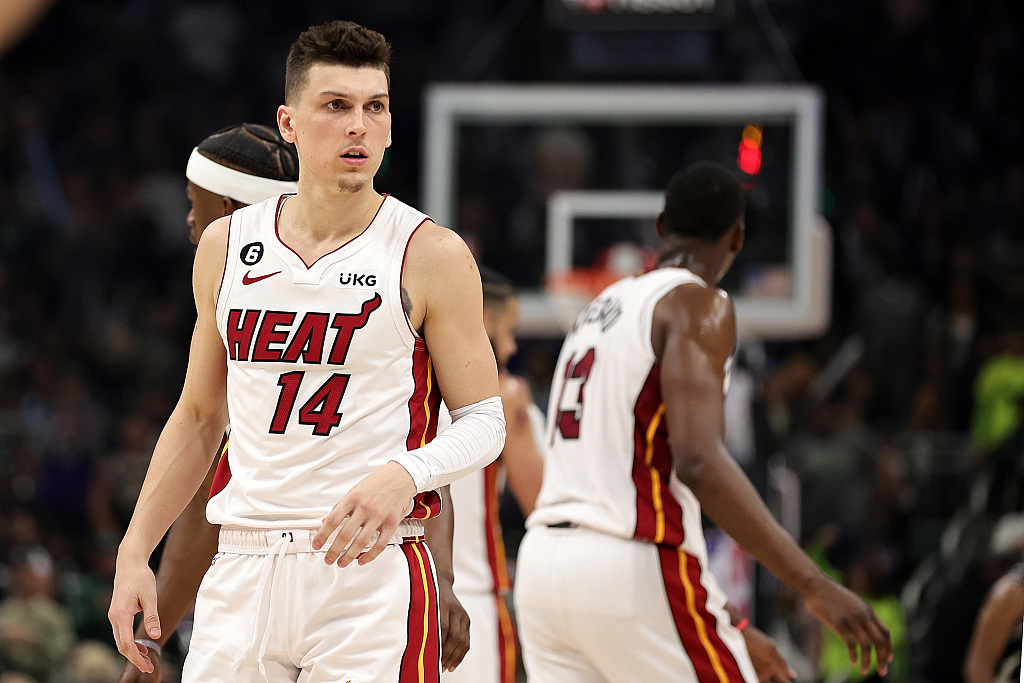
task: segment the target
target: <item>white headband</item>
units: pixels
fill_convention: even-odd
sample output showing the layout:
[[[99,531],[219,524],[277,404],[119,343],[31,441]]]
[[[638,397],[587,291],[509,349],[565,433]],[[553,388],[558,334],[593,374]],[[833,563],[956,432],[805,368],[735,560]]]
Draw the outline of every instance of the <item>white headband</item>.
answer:
[[[186,170],[186,178],[196,185],[213,193],[224,196],[245,204],[255,204],[272,197],[297,191],[297,182],[275,180],[250,174],[226,167],[200,154],[198,148],[194,148],[189,158]]]

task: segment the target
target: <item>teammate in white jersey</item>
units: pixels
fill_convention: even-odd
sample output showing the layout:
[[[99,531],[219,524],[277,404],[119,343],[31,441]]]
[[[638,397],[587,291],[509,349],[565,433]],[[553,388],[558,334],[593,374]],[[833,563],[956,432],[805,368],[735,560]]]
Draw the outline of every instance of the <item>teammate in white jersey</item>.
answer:
[[[526,382],[508,372],[506,365],[517,349],[514,331],[518,321],[519,303],[511,282],[492,270],[482,267],[484,323],[499,369],[499,388],[505,413],[507,435],[503,451],[496,462],[450,485],[455,510],[453,550],[454,586],[456,594],[470,616],[471,647],[463,662],[455,671],[441,676],[444,683],[513,683],[516,679],[516,639],[506,600],[510,585],[498,512],[499,493],[506,482],[525,515],[531,512],[541,485],[543,462],[537,438],[542,430],[543,416],[533,400]]]
[[[298,162],[294,147],[283,140],[278,131],[262,125],[244,123],[220,130],[204,139],[193,151],[186,171],[187,193],[191,206],[187,219],[190,242],[197,245],[207,226],[215,219],[231,215],[235,210],[296,189]],[[143,673],[128,661],[118,683],[159,683],[162,679],[160,651],[187,612],[192,609],[200,583],[217,551],[219,528],[206,520],[206,506],[217,469],[218,457],[200,488],[168,531],[156,579],[162,631],[161,638],[150,640],[142,627],[136,630],[136,642],[147,645],[154,672]],[[469,646],[468,616],[453,594],[451,568],[452,516],[449,512],[425,522],[427,540],[437,561],[442,638],[442,661],[446,668],[458,665]],[[445,486],[441,493],[444,506],[450,507],[450,498]],[[219,452],[227,448],[226,438]]]
[[[200,485],[229,416],[232,426],[230,460],[222,459],[208,508],[209,521],[221,524],[220,553],[202,583],[183,681],[437,681],[440,673],[437,596],[431,559],[422,539],[422,519],[438,513],[436,490],[495,459],[505,439],[494,359],[482,323],[481,285],[473,257],[461,239],[397,200],[376,193],[371,182],[390,140],[388,45],[381,35],[351,22],[337,21],[309,28],[291,45],[286,72],[285,103],[277,113],[283,139],[295,143],[300,163],[299,191],[244,208],[209,225],[197,249],[194,284],[198,314],[183,393],[159,440],[131,523],[120,547],[110,617],[119,650],[143,671],[153,670],[145,649],[132,641],[132,617],[141,610],[148,636],[160,637],[154,578],[146,562],[157,542]],[[451,409],[452,425],[435,439],[441,395]]]
[[[507,574],[503,539],[498,517],[498,492],[506,482],[523,512],[528,515],[533,511],[543,477],[544,416],[533,401],[527,382],[504,369],[517,349],[514,331],[518,321],[519,301],[511,282],[495,271],[481,267],[484,301],[484,321],[499,367],[499,386],[506,418],[507,434],[504,449],[496,462],[452,484],[451,492],[457,512],[455,517],[454,562],[456,592],[471,616],[472,647],[459,669],[441,676],[444,683],[513,683],[516,679],[516,640],[512,620],[505,605],[506,595],[511,585]],[[756,671],[763,680],[792,675],[769,637],[751,625],[742,631]]]
[[[827,578],[770,515],[755,490],[725,449],[723,403],[735,340],[735,319],[730,297],[716,286],[743,245],[743,190],[724,166],[704,162],[683,169],[667,185],[665,211],[656,219],[661,242],[659,269],[611,285],[580,315],[561,348],[548,414],[550,440],[543,486],[518,557],[515,600],[525,662],[531,683],[568,683],[576,681],[690,681],[726,683],[758,681],[739,630],[731,624],[724,597],[707,568],[707,553],[701,527],[701,509],[785,583],[798,591],[813,614],[842,637],[866,673],[874,649],[883,675],[893,652],[887,629],[861,598]],[[789,679],[787,672],[777,672],[772,680]]]

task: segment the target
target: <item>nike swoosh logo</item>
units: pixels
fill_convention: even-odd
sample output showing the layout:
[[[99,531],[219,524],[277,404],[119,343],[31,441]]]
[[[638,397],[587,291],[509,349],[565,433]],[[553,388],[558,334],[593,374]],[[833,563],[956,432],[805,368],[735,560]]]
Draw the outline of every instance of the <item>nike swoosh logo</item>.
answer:
[[[249,285],[255,283],[273,276],[278,274],[282,271],[278,271],[271,273],[255,277],[250,277],[250,272],[252,271],[248,271],[243,275],[242,282],[243,285]]]

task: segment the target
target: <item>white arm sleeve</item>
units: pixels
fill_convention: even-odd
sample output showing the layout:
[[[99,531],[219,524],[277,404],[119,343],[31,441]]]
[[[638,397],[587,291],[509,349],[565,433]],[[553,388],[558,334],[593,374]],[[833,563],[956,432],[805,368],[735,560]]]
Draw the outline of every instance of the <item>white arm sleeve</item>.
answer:
[[[450,412],[453,424],[428,444],[405,453],[392,459],[405,468],[413,478],[418,492],[433,490],[450,483],[492,462],[502,451],[506,435],[504,415],[501,399],[495,396]]]

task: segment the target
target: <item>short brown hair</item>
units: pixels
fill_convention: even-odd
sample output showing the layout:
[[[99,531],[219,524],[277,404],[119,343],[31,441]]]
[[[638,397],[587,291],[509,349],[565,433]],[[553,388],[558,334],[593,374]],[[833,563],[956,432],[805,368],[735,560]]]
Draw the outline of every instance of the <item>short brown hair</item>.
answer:
[[[317,63],[338,64],[355,68],[368,67],[382,69],[390,89],[390,69],[391,47],[382,34],[350,21],[335,20],[310,27],[300,34],[290,47],[286,64],[285,87],[285,102],[292,102],[304,85],[310,67]]]

